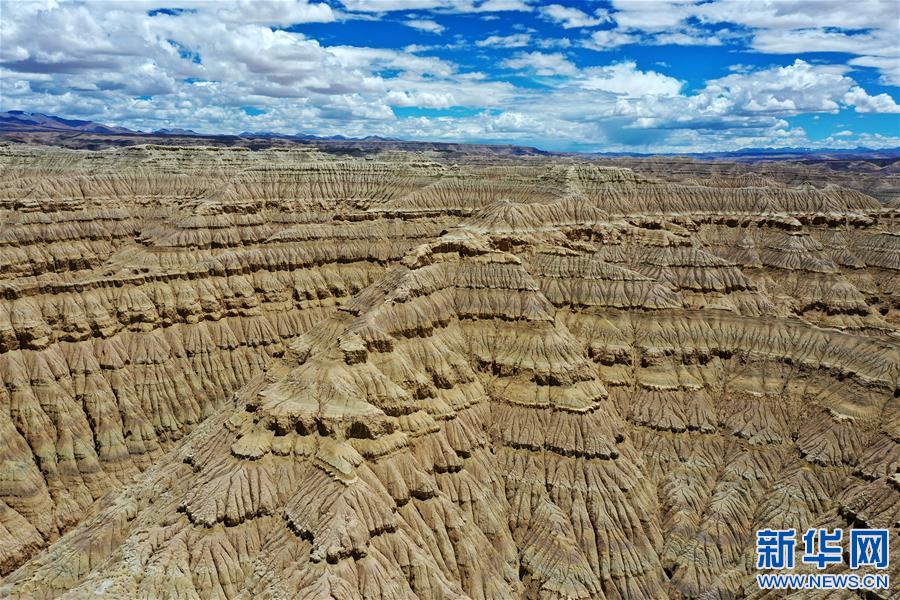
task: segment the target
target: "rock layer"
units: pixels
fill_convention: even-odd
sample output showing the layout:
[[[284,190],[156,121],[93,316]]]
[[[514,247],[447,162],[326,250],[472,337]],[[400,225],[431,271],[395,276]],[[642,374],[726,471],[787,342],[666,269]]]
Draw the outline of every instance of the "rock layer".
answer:
[[[900,345],[898,341],[900,238],[892,210],[857,192],[831,185],[790,187],[753,176],[670,183],[627,169],[557,161],[449,165],[431,156],[399,153],[367,160],[337,159],[305,151],[138,147],[99,153],[6,148],[0,156],[0,429],[4,443],[0,474],[0,592],[4,597],[615,598],[676,597],[732,598],[755,595],[753,533],[761,527],[890,527],[900,523]]]

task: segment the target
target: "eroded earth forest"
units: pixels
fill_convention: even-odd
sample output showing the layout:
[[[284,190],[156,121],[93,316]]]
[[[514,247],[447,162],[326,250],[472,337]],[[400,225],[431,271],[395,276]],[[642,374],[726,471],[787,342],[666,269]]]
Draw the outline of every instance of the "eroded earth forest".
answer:
[[[755,584],[755,531],[762,528],[891,528],[891,573],[900,578],[900,202],[850,186],[852,173],[833,181],[798,167],[670,169],[658,162],[620,164],[569,157],[447,157],[438,152],[387,151],[351,156],[298,147],[268,149],[141,146],[90,151],[11,144],[0,153],[0,598],[628,598],[735,598],[767,596]]]

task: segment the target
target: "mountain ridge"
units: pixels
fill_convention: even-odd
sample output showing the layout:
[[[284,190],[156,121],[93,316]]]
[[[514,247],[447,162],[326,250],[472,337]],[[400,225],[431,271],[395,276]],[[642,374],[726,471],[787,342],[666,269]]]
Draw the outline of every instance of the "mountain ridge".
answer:
[[[453,146],[493,147],[522,149],[541,154],[562,156],[566,155],[593,156],[606,158],[681,157],[711,160],[719,159],[748,160],[794,159],[806,157],[826,157],[839,159],[858,158],[900,158],[900,147],[879,149],[860,147],[850,149],[828,148],[790,147],[745,148],[729,151],[647,153],[643,152],[568,152],[550,151],[527,145],[509,144],[447,142],[430,140],[405,140],[400,138],[371,135],[360,137],[353,137],[341,135],[323,136],[305,133],[289,134],[265,131],[243,131],[237,134],[203,133],[184,128],[161,128],[148,132],[94,122],[19,110],[0,112],[0,132],[63,132],[150,136],[157,135],[169,137],[178,136],[208,138],[233,138],[296,141],[319,141],[418,144],[436,144]]]

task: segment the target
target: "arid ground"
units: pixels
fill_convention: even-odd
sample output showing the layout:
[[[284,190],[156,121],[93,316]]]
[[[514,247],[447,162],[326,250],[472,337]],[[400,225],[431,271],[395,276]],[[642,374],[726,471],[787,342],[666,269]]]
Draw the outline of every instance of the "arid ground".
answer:
[[[755,531],[762,528],[892,528],[892,575],[900,580],[900,216],[895,162],[709,162],[672,159],[607,159],[432,147],[276,144],[257,145],[102,144],[95,150],[41,146],[30,139],[0,148],[0,598],[714,598],[763,597],[755,582]]]

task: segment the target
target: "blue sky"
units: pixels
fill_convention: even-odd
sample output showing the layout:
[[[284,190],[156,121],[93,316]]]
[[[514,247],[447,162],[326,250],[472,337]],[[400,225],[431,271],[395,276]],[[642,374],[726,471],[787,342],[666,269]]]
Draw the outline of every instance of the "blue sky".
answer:
[[[217,133],[252,131],[357,136],[375,135],[424,140],[529,144],[551,150],[664,152],[730,150],[746,147],[894,147],[900,145],[900,5],[895,0],[580,0],[312,0],[236,1],[196,0],[63,1],[0,0],[0,110],[22,109],[147,130],[172,126]]]

